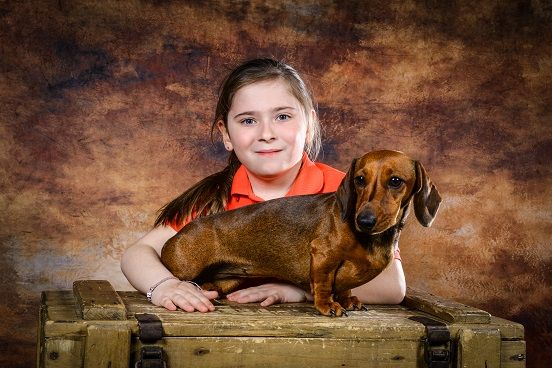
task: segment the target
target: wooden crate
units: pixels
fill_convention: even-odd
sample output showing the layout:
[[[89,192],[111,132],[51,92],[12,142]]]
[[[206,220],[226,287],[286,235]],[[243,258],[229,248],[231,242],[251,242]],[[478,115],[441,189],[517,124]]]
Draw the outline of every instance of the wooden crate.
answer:
[[[368,311],[349,312],[349,317],[331,318],[318,315],[311,304],[306,303],[277,305],[264,308],[257,304],[243,305],[223,303],[210,313],[171,312],[151,304],[139,292],[115,292],[107,281],[76,281],[73,291],[44,291],[42,295],[38,332],[37,367],[69,367],[120,368],[135,367],[143,355],[147,358],[161,353],[168,368],[191,367],[480,367],[525,367],[525,346],[523,325],[492,316],[484,311],[418,291],[409,288],[404,304],[396,306],[370,306]],[[139,325],[136,318],[145,315],[161,321],[163,338],[157,340],[147,339],[145,327]],[[441,327],[428,327],[415,320],[421,317],[429,318]],[[159,361],[145,359],[137,366],[154,368]],[[441,337],[449,331],[450,341]],[[437,360],[449,358],[450,363]]]

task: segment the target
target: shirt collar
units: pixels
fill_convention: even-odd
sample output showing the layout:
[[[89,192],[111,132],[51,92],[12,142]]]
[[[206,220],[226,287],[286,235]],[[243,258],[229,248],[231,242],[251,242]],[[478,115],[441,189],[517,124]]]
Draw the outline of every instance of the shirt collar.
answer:
[[[324,176],[322,171],[308,157],[306,153],[303,153],[301,168],[296,178],[286,196],[309,194],[319,193],[322,190],[324,182]],[[255,201],[264,201],[254,194],[245,167],[241,164],[234,176],[231,189],[231,196],[246,196]]]

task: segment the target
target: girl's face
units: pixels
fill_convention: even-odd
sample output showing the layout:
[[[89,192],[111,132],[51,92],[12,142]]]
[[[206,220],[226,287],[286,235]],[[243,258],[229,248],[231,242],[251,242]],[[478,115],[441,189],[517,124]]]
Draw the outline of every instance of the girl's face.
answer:
[[[223,135],[223,140],[227,149],[233,149],[241,163],[245,166],[250,173],[260,178],[272,178],[283,174],[300,164],[305,145],[307,130],[307,120],[301,104],[290,92],[287,82],[279,78],[272,80],[257,82],[240,88],[235,94],[228,115],[226,128],[222,121],[217,124]]]

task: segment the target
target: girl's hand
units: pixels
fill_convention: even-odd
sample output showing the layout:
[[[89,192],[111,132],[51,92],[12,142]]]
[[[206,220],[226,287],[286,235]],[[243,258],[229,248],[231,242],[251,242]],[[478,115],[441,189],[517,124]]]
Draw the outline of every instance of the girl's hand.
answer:
[[[198,288],[190,283],[181,281],[175,279],[164,282],[155,289],[152,294],[152,303],[158,306],[162,306],[169,310],[173,311],[177,309],[177,307],[187,312],[195,312],[193,311],[206,312],[213,311],[215,308],[210,300],[218,298],[218,293],[215,291],[206,291],[198,289]]]
[[[261,306],[267,306],[278,303],[285,303],[302,302],[312,300],[312,297],[305,291],[293,285],[288,284],[271,283],[262,285],[239,290],[236,291],[227,295],[228,300],[239,303],[250,303],[261,302]]]

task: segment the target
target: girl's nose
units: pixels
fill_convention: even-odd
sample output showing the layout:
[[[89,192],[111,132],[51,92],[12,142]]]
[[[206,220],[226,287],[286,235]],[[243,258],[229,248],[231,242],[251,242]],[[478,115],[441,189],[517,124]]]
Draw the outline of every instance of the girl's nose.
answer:
[[[274,130],[273,124],[269,121],[263,121],[260,125],[260,131],[259,140],[266,141],[271,141],[275,139],[276,137]]]

